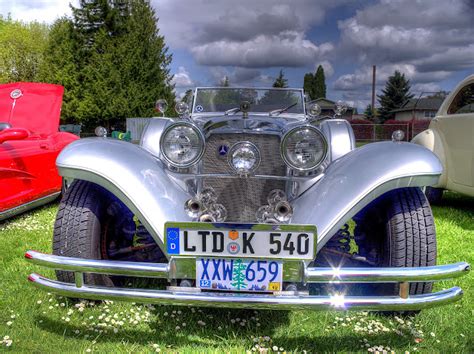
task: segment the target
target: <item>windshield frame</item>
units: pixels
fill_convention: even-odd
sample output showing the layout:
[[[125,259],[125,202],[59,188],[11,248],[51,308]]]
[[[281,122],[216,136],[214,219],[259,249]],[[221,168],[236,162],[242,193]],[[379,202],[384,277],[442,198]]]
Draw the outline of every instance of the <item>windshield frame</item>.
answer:
[[[297,92],[300,94],[303,113],[292,113],[284,112],[280,114],[273,116],[273,118],[286,117],[295,118],[306,119],[306,105],[304,91],[302,88],[285,88],[263,87],[235,86],[228,87],[216,86],[202,86],[200,87],[196,87],[194,91],[193,98],[191,113],[191,117],[204,117],[220,115],[224,115],[224,111],[202,112],[195,112],[196,101],[198,90],[243,90],[247,89],[252,90],[264,90],[287,91],[292,91]],[[254,112],[250,110],[248,114],[254,115],[271,117],[268,112]]]

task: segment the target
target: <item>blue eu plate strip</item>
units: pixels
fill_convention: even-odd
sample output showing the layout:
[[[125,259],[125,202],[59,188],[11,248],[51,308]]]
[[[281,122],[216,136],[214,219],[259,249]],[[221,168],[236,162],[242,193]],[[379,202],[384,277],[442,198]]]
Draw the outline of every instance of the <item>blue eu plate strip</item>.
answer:
[[[179,240],[179,235],[180,231],[179,228],[167,228],[167,239],[166,237],[167,245],[167,253],[170,254],[179,254],[180,245]]]

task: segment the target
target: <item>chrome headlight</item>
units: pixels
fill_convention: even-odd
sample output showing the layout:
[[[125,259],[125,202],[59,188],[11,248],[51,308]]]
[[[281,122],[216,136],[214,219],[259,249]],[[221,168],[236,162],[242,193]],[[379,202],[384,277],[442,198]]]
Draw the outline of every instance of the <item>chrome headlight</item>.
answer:
[[[260,153],[256,145],[250,142],[240,142],[233,145],[230,150],[228,154],[228,161],[231,168],[239,175],[245,176],[250,174],[254,172],[258,167],[260,163]]]
[[[171,165],[178,168],[184,168],[189,167],[197,163],[201,158],[204,152],[204,137],[201,131],[193,124],[186,122],[180,122],[171,125],[166,128],[161,137],[160,144],[160,148],[163,158]]]
[[[285,134],[282,140],[281,147],[281,151],[283,159],[290,168],[300,171],[309,171],[318,167],[325,159],[327,154],[328,148],[327,142],[324,136],[317,128],[310,126],[300,126],[292,129]]]

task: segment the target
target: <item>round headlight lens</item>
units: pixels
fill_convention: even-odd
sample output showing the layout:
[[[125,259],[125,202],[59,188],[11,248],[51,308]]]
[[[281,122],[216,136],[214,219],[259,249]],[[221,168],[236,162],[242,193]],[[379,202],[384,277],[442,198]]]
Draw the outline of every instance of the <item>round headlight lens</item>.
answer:
[[[202,134],[198,128],[191,124],[187,123],[177,123],[168,127],[163,133],[160,144],[161,151],[165,160],[171,165],[175,167],[184,168],[193,165],[199,161],[204,151],[204,139]]]
[[[255,171],[258,167],[260,163],[260,153],[257,147],[253,144],[249,142],[242,142],[236,144],[232,146],[228,155],[229,165],[240,175],[246,175],[250,174]]]
[[[325,138],[319,130],[310,126],[304,126],[295,128],[286,133],[282,140],[282,156],[285,162],[290,168],[301,171],[309,171],[315,169],[322,163],[326,156],[327,152],[327,143]]]

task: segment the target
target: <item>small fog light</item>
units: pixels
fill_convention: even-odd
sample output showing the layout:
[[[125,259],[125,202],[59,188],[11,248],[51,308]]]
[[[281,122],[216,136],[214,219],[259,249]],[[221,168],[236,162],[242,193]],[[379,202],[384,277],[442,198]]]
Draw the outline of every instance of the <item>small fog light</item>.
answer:
[[[320,115],[322,110],[320,106],[316,103],[311,103],[307,108],[307,113],[313,118],[314,118]]]
[[[101,126],[99,126],[95,128],[95,132],[94,130],[96,136],[101,137],[107,137],[107,129]]]
[[[180,101],[178,102],[177,102],[175,106],[175,111],[179,114],[177,115],[182,116],[188,113],[189,113],[189,106],[186,102]]]
[[[404,140],[405,136],[405,135],[404,131],[400,130],[395,130],[392,134],[392,141],[395,142],[399,142]]]
[[[236,144],[232,146],[228,155],[228,161],[230,166],[237,174],[242,176],[246,176],[254,172],[258,167],[260,163],[260,153],[257,147],[253,144],[249,142],[242,142]]]

